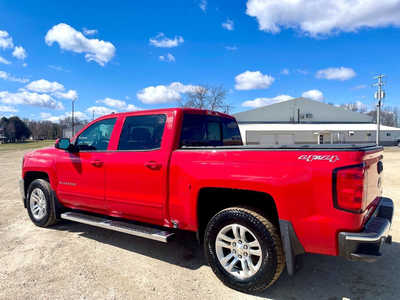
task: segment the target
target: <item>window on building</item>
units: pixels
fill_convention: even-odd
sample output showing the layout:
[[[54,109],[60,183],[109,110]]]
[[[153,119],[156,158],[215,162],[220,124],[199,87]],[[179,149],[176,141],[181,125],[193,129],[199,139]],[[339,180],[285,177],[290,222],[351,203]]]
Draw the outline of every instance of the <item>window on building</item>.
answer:
[[[391,136],[391,133],[386,133],[386,136],[389,136],[387,137]]]
[[[372,134],[371,133],[367,133],[367,135],[369,138]]]
[[[312,119],[313,118],[313,114],[311,113],[306,113],[305,116],[306,119]]]

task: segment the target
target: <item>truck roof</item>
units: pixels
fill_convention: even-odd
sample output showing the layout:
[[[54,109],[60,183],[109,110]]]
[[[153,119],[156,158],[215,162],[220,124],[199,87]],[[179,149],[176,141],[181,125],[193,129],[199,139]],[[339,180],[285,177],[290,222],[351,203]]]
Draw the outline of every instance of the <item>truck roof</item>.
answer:
[[[117,116],[134,115],[138,114],[139,115],[145,113],[145,114],[150,113],[164,113],[173,111],[178,112],[176,111],[181,111],[186,113],[201,114],[218,115],[216,116],[226,117],[234,119],[234,117],[230,115],[223,113],[215,111],[193,108],[162,108],[162,109],[140,110],[127,112],[113,113],[105,115],[95,119],[96,120],[102,119],[105,118],[112,116]]]

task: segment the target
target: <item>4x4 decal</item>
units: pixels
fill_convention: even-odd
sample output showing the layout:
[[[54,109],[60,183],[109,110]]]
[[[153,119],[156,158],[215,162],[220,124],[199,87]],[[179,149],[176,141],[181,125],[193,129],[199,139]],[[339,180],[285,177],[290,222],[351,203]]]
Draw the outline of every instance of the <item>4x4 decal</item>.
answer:
[[[302,155],[297,158],[300,160],[304,160],[308,162],[311,162],[317,160],[323,160],[328,161],[332,163],[337,161],[340,160],[338,156],[339,155]]]

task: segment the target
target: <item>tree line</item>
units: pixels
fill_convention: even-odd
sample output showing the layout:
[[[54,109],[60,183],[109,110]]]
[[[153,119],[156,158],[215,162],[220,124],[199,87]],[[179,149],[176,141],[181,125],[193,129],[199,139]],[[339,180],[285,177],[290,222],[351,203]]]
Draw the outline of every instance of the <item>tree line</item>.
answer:
[[[18,116],[14,116],[9,118],[3,117],[0,120],[0,142],[12,143],[15,142],[21,142],[31,137],[34,140],[53,140],[62,137],[64,128],[72,128],[72,118],[69,117],[62,119],[57,123],[49,121],[41,121],[25,119],[21,120]],[[78,126],[85,125],[87,121],[75,119],[75,125]]]
[[[381,112],[380,116],[381,120],[381,124],[384,125],[394,127],[399,127],[400,125],[400,111],[399,107],[385,106],[381,107]],[[344,104],[340,106],[342,107],[353,112],[357,112],[366,114],[372,117],[372,122],[376,123],[377,114],[377,110],[376,109],[368,111],[367,108],[356,103],[351,103],[347,104]]]

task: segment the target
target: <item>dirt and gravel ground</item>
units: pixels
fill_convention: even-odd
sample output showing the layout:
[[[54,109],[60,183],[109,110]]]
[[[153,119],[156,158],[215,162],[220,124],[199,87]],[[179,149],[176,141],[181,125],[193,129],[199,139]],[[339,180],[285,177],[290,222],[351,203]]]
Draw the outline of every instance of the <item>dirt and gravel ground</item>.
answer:
[[[243,294],[227,288],[220,283],[206,264],[193,235],[185,233],[180,234],[172,243],[166,245],[152,241],[71,222],[61,222],[55,228],[45,229],[34,227],[21,203],[18,188],[18,181],[22,156],[25,151],[0,151],[0,299],[196,299],[245,299],[249,298],[288,299],[400,299],[400,221],[399,206],[397,206],[392,229],[393,244],[386,247],[383,257],[375,264],[347,262],[340,258],[315,255],[305,255],[304,260],[304,267],[295,277],[289,278],[285,272],[274,286],[262,295],[254,296]],[[400,199],[400,149],[392,148],[384,153],[384,179],[385,195],[395,200]]]

